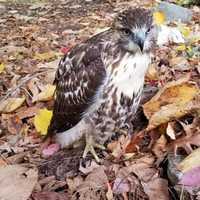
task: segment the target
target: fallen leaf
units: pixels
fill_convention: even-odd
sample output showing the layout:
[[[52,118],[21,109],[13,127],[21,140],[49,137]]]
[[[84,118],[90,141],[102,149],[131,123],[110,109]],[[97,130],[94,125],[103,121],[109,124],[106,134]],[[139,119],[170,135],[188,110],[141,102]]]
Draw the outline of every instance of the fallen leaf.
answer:
[[[170,149],[171,149],[176,153],[180,148],[184,149],[187,154],[189,154],[194,151],[193,150],[192,146],[194,146],[194,145],[198,147],[200,147],[200,134],[197,133],[197,134],[183,136],[170,143],[169,148]]]
[[[158,140],[156,140],[156,141],[152,149],[152,150],[156,156],[156,157],[160,159],[161,157],[162,159],[164,155],[165,157],[165,153],[167,150],[166,146],[167,144],[167,140],[164,134],[163,135],[162,134]]]
[[[42,53],[36,53],[34,57],[34,59],[41,61],[48,61],[57,57],[56,53],[52,51],[48,52]]]
[[[99,166],[99,167],[95,169],[88,175],[83,183],[78,186],[77,187],[74,192],[74,198],[71,199],[75,199],[76,195],[80,196],[79,197],[79,200],[94,199],[106,199],[106,193],[107,189],[108,179],[104,171],[104,166]]]
[[[38,176],[38,172],[36,168],[29,168],[19,165],[8,165],[4,167],[0,167],[0,199],[11,200],[27,200],[31,194],[37,182]]]
[[[175,132],[171,124],[172,123],[168,123],[167,129],[166,130],[166,134],[173,140],[175,140],[176,139]]]
[[[112,153],[112,154],[114,157],[119,159],[121,156],[125,154],[127,145],[130,143],[130,138],[123,135],[121,135],[117,141],[114,141],[108,144],[107,147]]]
[[[157,80],[158,78],[158,72],[156,68],[155,64],[151,64],[148,68],[148,70],[146,74],[146,77],[150,80]]]
[[[143,105],[144,112],[146,116],[149,120],[149,124],[148,125],[147,130],[149,130],[153,129],[162,124],[169,122],[170,120],[179,118],[183,116],[200,105],[198,105],[199,95],[199,88],[194,84],[190,82],[188,82],[188,77],[180,79],[177,81],[173,81],[167,84],[162,88],[160,90],[152,99]]]
[[[192,169],[184,173],[181,177],[179,183],[180,184],[187,186],[194,187],[200,187],[200,166],[198,167],[192,168]]]
[[[1,101],[0,104],[0,112],[4,113],[8,113],[14,111],[18,108],[24,103],[25,99],[25,97],[17,98],[13,98],[11,97],[5,100],[6,101]]]
[[[153,16],[154,22],[158,25],[160,25],[164,23],[166,18],[164,13],[159,11],[155,12],[154,11]]]
[[[43,91],[33,97],[32,100],[33,103],[39,101],[46,101],[51,100],[54,94],[55,90],[56,87],[54,85],[48,84],[44,87]]]
[[[178,168],[180,170],[185,173],[186,172],[192,169],[193,168],[199,167],[200,165],[200,148],[199,148],[195,150],[182,161],[179,163]]]
[[[183,57],[179,56],[175,57],[170,60],[170,65],[175,69],[183,70],[187,70],[190,69],[190,65],[187,59]]]
[[[52,155],[57,152],[60,148],[60,145],[56,143],[54,144],[50,144],[46,149],[45,147],[42,151],[42,155],[45,157],[51,156]]]
[[[184,44],[182,44],[176,47],[177,52],[178,51],[185,51],[186,49],[186,45]]]
[[[155,178],[153,179],[147,183],[144,183],[142,184],[144,188],[144,192],[148,195],[149,199],[149,200],[153,200],[157,199],[162,200],[169,200],[170,198],[169,199],[168,185],[168,181],[164,179],[160,178]]]
[[[38,113],[34,118],[34,125],[36,129],[41,135],[45,135],[47,134],[47,130],[50,123],[50,121],[52,117],[52,111],[50,111],[45,108],[44,109],[40,109]]]
[[[5,67],[5,66],[2,62],[0,65],[0,74],[4,71]]]
[[[7,124],[8,128],[8,131],[13,134],[20,134],[22,130],[23,126],[23,124],[20,118],[16,115],[12,116],[8,119],[8,126]]]
[[[178,28],[180,31],[184,36],[185,37],[189,37],[189,36],[191,32],[190,27],[185,26],[181,25],[179,25]]]
[[[61,193],[55,192],[43,191],[45,192],[41,192],[33,193],[32,196],[33,200],[65,200],[69,199],[69,196],[65,193]]]
[[[22,111],[20,108],[20,111],[15,114],[21,119],[29,118],[35,116],[38,112],[38,111],[41,107],[41,105],[35,105],[37,106],[29,107],[28,108],[26,107],[22,108]]]
[[[61,47],[60,51],[64,54],[67,54],[69,52],[70,48],[68,47]]]

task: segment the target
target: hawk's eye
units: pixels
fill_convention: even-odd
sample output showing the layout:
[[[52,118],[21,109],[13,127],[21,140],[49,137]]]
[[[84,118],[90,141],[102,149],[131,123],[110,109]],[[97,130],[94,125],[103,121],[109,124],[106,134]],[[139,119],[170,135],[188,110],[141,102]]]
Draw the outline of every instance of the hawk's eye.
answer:
[[[152,26],[148,28],[146,32],[146,35],[150,33],[149,32],[153,29],[153,26]]]
[[[151,32],[151,27],[147,29],[146,34],[149,34],[150,30]]]
[[[128,29],[122,29],[123,34],[127,36],[131,35],[131,31]]]

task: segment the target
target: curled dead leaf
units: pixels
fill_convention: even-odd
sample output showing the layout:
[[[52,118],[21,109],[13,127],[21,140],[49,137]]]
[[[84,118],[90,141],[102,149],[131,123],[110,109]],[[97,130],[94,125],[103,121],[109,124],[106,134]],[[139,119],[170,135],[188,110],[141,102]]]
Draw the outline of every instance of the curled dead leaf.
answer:
[[[149,101],[143,105],[144,112],[146,116],[149,120],[149,124],[148,125],[147,130],[151,130],[162,124],[169,122],[170,120],[179,118],[199,107],[200,107],[199,98],[200,98],[199,89],[194,83],[188,82],[188,77],[177,80],[178,81],[173,81],[167,84]]]

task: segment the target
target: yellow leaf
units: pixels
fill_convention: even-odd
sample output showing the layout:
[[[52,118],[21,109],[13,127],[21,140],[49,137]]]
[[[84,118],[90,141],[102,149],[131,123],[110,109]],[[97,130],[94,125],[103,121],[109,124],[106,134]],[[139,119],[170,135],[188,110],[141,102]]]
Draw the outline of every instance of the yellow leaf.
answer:
[[[185,44],[183,44],[176,47],[177,52],[178,51],[185,51],[186,49],[186,48]]]
[[[188,171],[192,169],[193,168],[200,166],[200,148],[199,148],[195,150],[182,161],[181,162],[180,164],[179,162],[178,169],[180,169],[183,173]]]
[[[4,70],[5,68],[5,66],[2,62],[0,65],[0,72],[1,74]]]
[[[180,32],[185,36],[183,37],[188,37],[189,36],[191,32],[190,28],[186,26],[180,25],[178,28]]]
[[[32,102],[43,101],[47,101],[51,99],[52,99],[53,96],[55,91],[55,86],[50,84],[47,84],[42,92],[41,92],[35,96],[33,97]]]
[[[41,61],[48,61],[52,59],[57,57],[56,53],[52,51],[48,52],[42,53],[36,53],[34,57],[34,59]]]
[[[9,98],[4,101],[0,102],[0,112],[4,113],[8,113],[13,111],[20,107],[24,102],[25,101],[25,97],[20,97],[22,98]]]
[[[164,23],[166,19],[165,14],[163,12],[157,11],[158,12],[154,12],[153,15],[154,22],[158,25],[164,24]]]
[[[47,134],[47,130],[51,120],[52,116],[52,111],[50,111],[45,108],[46,109],[40,109],[38,114],[34,117],[34,125],[37,131],[40,132],[41,135],[45,135]]]
[[[199,88],[195,85],[192,83],[188,82],[188,78],[184,78],[177,81],[173,81],[167,84],[162,88],[160,90],[152,99],[143,105],[144,112],[146,116],[149,120],[149,123],[147,129],[148,130],[155,128],[160,125],[168,122],[173,119],[179,118],[183,116],[189,112],[195,107],[199,107],[198,103],[194,103],[199,95]]]

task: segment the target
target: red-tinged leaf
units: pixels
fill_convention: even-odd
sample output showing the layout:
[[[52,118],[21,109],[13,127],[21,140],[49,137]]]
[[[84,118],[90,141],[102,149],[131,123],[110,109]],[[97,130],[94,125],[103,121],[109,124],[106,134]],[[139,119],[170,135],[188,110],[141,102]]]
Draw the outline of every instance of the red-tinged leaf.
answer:
[[[70,48],[66,47],[61,47],[60,51],[64,54],[67,54],[69,52]]]
[[[52,155],[57,152],[60,148],[59,144],[55,143],[56,144],[50,144],[47,148],[43,149],[42,153],[43,155],[43,156],[47,157]]]
[[[200,167],[196,167],[185,173],[184,173],[179,182],[179,184],[185,185],[186,186],[195,187],[199,187],[200,185]]]

